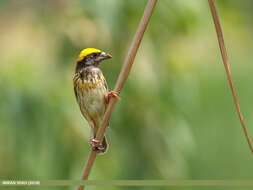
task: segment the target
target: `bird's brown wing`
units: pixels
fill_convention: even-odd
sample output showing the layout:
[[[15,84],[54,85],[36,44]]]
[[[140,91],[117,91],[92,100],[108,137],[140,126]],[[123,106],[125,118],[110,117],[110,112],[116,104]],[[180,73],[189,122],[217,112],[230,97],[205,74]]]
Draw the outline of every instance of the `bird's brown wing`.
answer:
[[[78,73],[77,72],[74,76],[73,80],[74,84],[74,90],[75,96],[81,112],[82,114],[88,122],[89,124],[93,126],[93,124],[92,120],[88,114],[88,112],[85,107],[86,106],[82,106],[82,98],[83,98],[81,93],[82,93],[81,89],[79,87],[79,90],[77,89],[79,85],[80,79],[79,81],[80,77],[80,74]]]
[[[82,104],[80,99],[80,95],[79,97],[78,93],[76,89],[76,86],[74,86],[74,90],[76,98],[77,101],[82,114],[89,123],[91,122],[91,118],[89,116],[87,111],[83,105],[81,108],[81,104]]]

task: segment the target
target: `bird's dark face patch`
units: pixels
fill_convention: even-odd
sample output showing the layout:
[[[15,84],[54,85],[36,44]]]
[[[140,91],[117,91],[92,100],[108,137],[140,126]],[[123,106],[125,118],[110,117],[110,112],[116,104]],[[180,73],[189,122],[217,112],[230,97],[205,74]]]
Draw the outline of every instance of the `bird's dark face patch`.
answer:
[[[99,63],[103,60],[111,58],[111,56],[110,55],[105,53],[106,52],[96,52],[91,54],[90,54],[83,58],[82,60],[78,61],[77,62],[76,68],[76,72],[80,70],[82,68],[88,67],[89,66],[93,66],[98,67]]]
[[[80,70],[82,68],[84,68],[90,66],[98,66],[99,64],[98,60],[97,62],[96,60],[100,53],[93,53],[89,55],[88,55],[83,59],[77,62],[76,68],[76,72]]]
[[[86,56],[85,58],[78,62],[79,63],[81,63],[87,66],[99,64],[97,63],[96,62],[97,57],[99,57],[100,53],[93,53],[91,54]]]

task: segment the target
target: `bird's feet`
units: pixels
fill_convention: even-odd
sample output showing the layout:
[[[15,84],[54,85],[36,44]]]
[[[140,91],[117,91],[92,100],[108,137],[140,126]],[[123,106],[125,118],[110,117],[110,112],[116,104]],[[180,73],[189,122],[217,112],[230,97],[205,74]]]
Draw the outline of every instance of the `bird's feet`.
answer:
[[[107,98],[107,105],[110,101],[110,100],[112,97],[118,99],[116,100],[120,100],[119,93],[115,91],[110,91],[109,93],[108,91]]]
[[[105,145],[101,144],[100,143],[99,141],[95,139],[91,139],[90,141],[90,145],[92,150],[97,152],[99,154],[104,154],[106,150],[107,146],[106,148]]]
[[[99,146],[100,142],[98,140],[94,139],[90,139],[90,145],[92,149],[93,150],[97,150]]]

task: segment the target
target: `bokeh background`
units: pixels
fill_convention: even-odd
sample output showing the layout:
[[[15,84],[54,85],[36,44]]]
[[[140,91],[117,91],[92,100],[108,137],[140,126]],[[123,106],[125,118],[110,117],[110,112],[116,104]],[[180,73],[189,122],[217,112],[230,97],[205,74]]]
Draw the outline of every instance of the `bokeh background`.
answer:
[[[108,153],[97,158],[90,179],[252,179],[253,175],[252,157],[238,120],[218,48],[217,40],[207,1],[199,0],[163,0],[158,3],[136,58],[131,74],[122,91],[120,100],[116,106],[107,133],[111,145]],[[79,179],[89,152],[89,128],[86,121],[81,115],[74,96],[72,80],[77,56],[83,48],[92,47],[101,49],[112,54],[113,58],[100,65],[112,90],[147,1],[143,0],[72,0],[46,0],[42,1],[26,0],[0,0],[0,179],[38,180],[57,179]],[[217,4],[228,49],[232,72],[241,106],[251,139],[253,139],[253,102],[252,77],[253,43],[253,1],[219,0]],[[131,187],[131,189],[231,189],[222,187],[189,187],[185,188],[173,187]],[[70,190],[76,187],[4,187],[4,189],[55,189]],[[126,187],[89,187],[93,190],[101,189],[120,190],[130,189]],[[233,189],[249,189],[251,188],[234,187]]]

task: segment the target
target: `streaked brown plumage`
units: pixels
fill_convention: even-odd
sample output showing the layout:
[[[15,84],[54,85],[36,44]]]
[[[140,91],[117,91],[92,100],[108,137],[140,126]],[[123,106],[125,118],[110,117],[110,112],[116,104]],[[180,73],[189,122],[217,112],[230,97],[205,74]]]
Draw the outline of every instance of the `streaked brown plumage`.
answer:
[[[81,111],[83,115],[88,122],[91,128],[90,143],[93,149],[95,149],[99,153],[105,153],[108,147],[107,141],[105,137],[100,145],[96,145],[94,139],[99,126],[100,126],[102,120],[109,100],[110,96],[118,96],[113,93],[108,93],[108,89],[107,84],[102,72],[98,67],[100,62],[103,60],[111,58],[111,56],[99,50],[91,48],[87,48],[82,51],[79,56],[77,62],[75,74],[73,79],[75,95]]]

